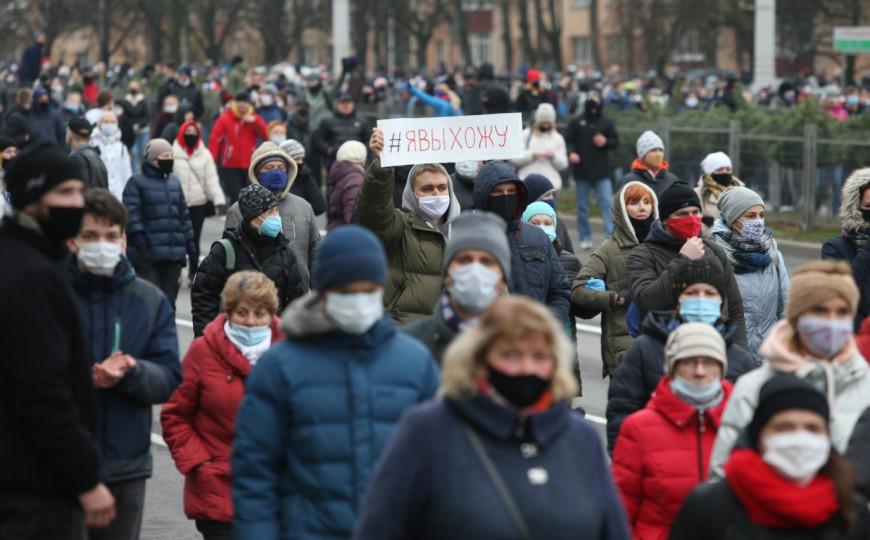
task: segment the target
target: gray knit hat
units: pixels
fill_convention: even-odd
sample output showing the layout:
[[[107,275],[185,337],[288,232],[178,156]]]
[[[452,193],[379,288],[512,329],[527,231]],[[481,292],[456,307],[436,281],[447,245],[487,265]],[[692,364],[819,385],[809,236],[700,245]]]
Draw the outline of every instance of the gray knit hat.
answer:
[[[156,160],[158,156],[166,152],[172,152],[172,145],[167,140],[160,138],[156,138],[150,140],[146,145],[144,153],[145,153],[145,159],[149,161]]]
[[[511,252],[505,232],[507,227],[504,221],[496,215],[488,212],[474,211],[463,213],[452,221],[450,227],[450,235],[445,247],[444,256],[444,265],[445,269],[459,252],[467,250],[479,250],[487,252],[497,260],[501,267],[506,281],[510,279],[511,267]]]
[[[687,322],[680,325],[669,335],[665,347],[665,372],[668,376],[672,376],[674,367],[677,361],[688,358],[697,357],[710,357],[722,363],[722,375],[726,374],[728,362],[725,342],[720,333],[711,325],[704,323]]]
[[[727,225],[731,225],[737,220],[750,208],[757,205],[764,206],[764,202],[758,194],[750,189],[745,187],[731,187],[723,192],[718,199],[717,206],[723,219]]]
[[[278,206],[278,201],[274,194],[264,187],[258,184],[252,184],[245,187],[240,191],[238,203],[244,222],[248,222],[256,218],[265,212]]]
[[[304,146],[298,141],[294,139],[288,139],[279,145],[284,152],[288,154],[291,159],[296,159],[300,158],[304,159],[306,155],[306,151]]]
[[[655,133],[650,130],[643,132],[637,141],[636,146],[637,157],[641,158],[649,152],[656,149],[664,150],[664,144],[661,138]]]

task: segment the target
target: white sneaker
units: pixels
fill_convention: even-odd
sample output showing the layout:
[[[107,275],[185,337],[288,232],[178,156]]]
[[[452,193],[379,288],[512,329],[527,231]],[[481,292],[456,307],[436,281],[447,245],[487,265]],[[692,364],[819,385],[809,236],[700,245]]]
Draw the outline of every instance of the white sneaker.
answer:
[[[584,240],[580,242],[580,249],[583,250],[590,250],[594,247],[592,242],[587,240]]]

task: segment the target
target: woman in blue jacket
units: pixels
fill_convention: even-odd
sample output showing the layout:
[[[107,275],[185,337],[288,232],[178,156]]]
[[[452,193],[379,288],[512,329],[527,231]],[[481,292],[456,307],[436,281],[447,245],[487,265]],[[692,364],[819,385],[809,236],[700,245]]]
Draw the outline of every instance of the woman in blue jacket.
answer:
[[[432,397],[440,381],[434,359],[422,343],[397,331],[389,316],[384,316],[382,297],[387,268],[386,256],[377,238],[368,230],[350,224],[331,230],[317,252],[312,292],[292,303],[285,314],[280,328],[288,339],[272,347],[259,361],[246,382],[246,395],[237,417],[236,434],[231,461],[236,540],[349,538],[372,470],[403,411]]]
[[[558,322],[543,305],[517,295],[497,298],[475,326],[462,333],[448,349],[443,366],[442,399],[413,409],[400,423],[373,476],[354,536],[357,540],[446,539],[456,540],[522,538],[627,540],[630,534],[596,431],[568,406],[577,386],[570,372],[571,348]]]

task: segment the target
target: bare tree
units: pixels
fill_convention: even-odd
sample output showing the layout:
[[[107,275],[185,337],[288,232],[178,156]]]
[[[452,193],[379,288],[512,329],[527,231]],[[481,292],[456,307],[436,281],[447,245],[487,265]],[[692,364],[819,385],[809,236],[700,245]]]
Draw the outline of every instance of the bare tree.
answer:
[[[514,65],[513,48],[511,26],[511,0],[500,0],[499,5],[501,11],[502,33],[503,47],[505,52],[506,68],[507,71],[512,71]]]
[[[589,5],[590,37],[592,57],[595,67],[599,72],[603,72],[603,66],[600,47],[600,35],[599,14],[598,10],[599,4],[599,0],[590,0]]]
[[[255,25],[262,40],[264,49],[264,62],[271,65],[287,58],[289,51],[288,26],[293,27],[287,24],[287,0],[257,0],[256,5]],[[301,24],[300,21],[294,24]]]
[[[191,26],[191,37],[207,58],[220,62],[224,57],[224,45],[229,37],[237,31],[242,20],[242,8],[247,5],[247,0],[186,0],[193,20]]]
[[[456,29],[459,39],[463,62],[468,66],[473,65],[473,60],[470,43],[469,34],[467,26],[467,15],[462,5],[462,0],[451,0],[453,16],[456,23]]]
[[[524,0],[516,0],[517,9],[519,14],[519,21],[521,37],[521,48],[523,55],[523,62],[529,65],[533,65],[537,63],[537,58],[536,49],[531,45],[530,24],[528,10],[528,3]]]

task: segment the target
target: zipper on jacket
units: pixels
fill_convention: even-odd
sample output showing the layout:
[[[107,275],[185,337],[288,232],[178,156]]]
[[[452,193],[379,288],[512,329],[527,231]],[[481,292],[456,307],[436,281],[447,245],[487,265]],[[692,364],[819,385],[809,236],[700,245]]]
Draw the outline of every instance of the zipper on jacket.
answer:
[[[704,412],[702,409],[698,409],[698,425],[696,430],[697,438],[697,452],[698,462],[699,478],[700,482],[704,482],[703,459],[702,434],[705,430],[705,423]]]
[[[522,440],[524,439],[525,431],[526,416],[520,413],[517,417],[514,429],[514,434],[518,439]]]

